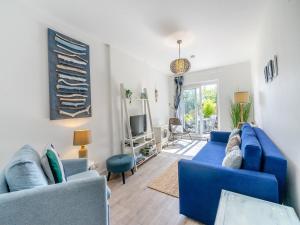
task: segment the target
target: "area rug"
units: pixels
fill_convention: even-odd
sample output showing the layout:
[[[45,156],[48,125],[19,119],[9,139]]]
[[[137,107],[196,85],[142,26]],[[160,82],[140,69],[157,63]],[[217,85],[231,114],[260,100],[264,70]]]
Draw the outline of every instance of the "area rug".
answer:
[[[178,178],[178,161],[176,161],[169,167],[159,176],[153,179],[149,185],[147,186],[150,188],[155,190],[169,195],[175,197],[179,198]]]

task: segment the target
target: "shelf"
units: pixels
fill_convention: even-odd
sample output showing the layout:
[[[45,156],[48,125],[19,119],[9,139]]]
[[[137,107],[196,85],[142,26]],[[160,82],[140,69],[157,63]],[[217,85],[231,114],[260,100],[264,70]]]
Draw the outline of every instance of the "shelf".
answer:
[[[147,137],[147,136],[152,134],[152,132],[148,132],[150,133],[140,135],[133,137],[132,138],[133,141],[138,140],[142,138]],[[126,138],[126,141],[130,141],[130,138]]]
[[[154,141],[154,139],[150,139],[152,140],[146,141],[135,146],[132,148],[135,150],[148,144]]]
[[[140,161],[135,165],[140,166],[141,165],[153,157],[157,155],[156,151],[155,153],[154,153],[147,157],[143,160]],[[154,147],[153,149],[155,149]]]
[[[137,101],[148,101],[148,99],[146,98],[135,98],[130,100],[129,98],[126,98],[127,101],[132,101],[130,102]]]

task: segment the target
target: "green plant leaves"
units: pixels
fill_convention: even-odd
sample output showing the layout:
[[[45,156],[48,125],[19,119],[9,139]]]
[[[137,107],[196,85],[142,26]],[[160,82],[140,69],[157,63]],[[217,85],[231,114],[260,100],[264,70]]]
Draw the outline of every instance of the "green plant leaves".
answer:
[[[232,122],[233,128],[237,128],[239,123],[240,121],[241,123],[241,107],[243,111],[243,118],[244,122],[248,122],[252,105],[252,100],[250,97],[250,101],[247,103],[240,105],[241,104],[231,102],[231,110],[230,114]]]

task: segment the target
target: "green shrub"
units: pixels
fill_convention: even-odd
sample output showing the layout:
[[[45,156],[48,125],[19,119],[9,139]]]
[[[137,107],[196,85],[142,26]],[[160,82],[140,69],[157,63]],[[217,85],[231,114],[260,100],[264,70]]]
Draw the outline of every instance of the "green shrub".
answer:
[[[204,118],[208,118],[215,113],[216,109],[216,104],[210,99],[206,99],[203,103],[202,111]]]

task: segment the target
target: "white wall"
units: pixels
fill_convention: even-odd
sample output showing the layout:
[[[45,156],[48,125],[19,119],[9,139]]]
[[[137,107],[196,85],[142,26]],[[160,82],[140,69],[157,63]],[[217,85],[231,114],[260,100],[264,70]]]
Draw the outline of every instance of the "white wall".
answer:
[[[247,91],[252,92],[251,71],[250,61],[241,63],[225,66],[206,70],[188,73],[184,77],[184,86],[202,83],[212,81],[216,81],[218,84],[219,117],[219,125],[220,130],[231,130],[232,126],[231,124],[230,111],[230,103],[233,98],[234,92],[238,90],[243,91]],[[174,86],[174,82],[173,78],[170,78],[169,85],[170,90],[169,97],[170,105],[173,106],[174,95],[175,91]],[[252,121],[252,115],[250,115],[250,121]]]
[[[120,147],[114,147],[113,141],[120,143],[118,133],[120,132],[119,123],[120,116],[116,113],[120,104],[119,95],[119,83],[123,81],[127,87],[140,91],[142,86],[148,88],[154,123],[165,123],[168,115],[168,97],[164,92],[167,88],[167,77],[149,66],[145,63],[115,49],[110,53],[110,47],[97,39],[82,32],[52,17],[44,12],[35,10],[10,1],[1,2],[0,15],[1,32],[0,39],[1,44],[0,59],[1,70],[0,81],[2,85],[0,92],[1,107],[0,114],[0,135],[1,139],[0,158],[0,168],[3,168],[11,156],[24,144],[31,144],[37,151],[41,152],[46,144],[53,143],[63,158],[75,158],[78,154],[78,146],[72,146],[74,129],[91,129],[93,138],[92,144],[88,145],[90,159],[95,161],[101,169],[105,169],[105,160],[111,155],[120,151]],[[90,45],[91,87],[92,109],[93,114],[91,118],[49,121],[49,97],[47,27],[49,27]],[[154,88],[159,90],[159,102],[154,103]]]
[[[0,81],[2,85],[0,89],[1,109],[0,114],[1,122],[0,137],[1,135],[0,162],[0,167],[4,166],[9,158],[24,144],[30,144],[37,150],[41,152],[47,143],[53,143],[64,158],[72,158],[77,157],[78,146],[72,146],[73,130],[79,128],[87,128],[92,130],[93,139],[93,143],[88,146],[90,158],[98,162],[102,168],[104,161],[110,154],[111,149],[110,136],[111,131],[110,124],[110,109],[102,105],[109,105],[109,100],[108,47],[102,43],[60,22],[45,16],[41,17],[37,16],[38,12],[28,11],[17,5],[7,1],[1,4],[0,13],[0,25],[2,30],[0,37],[1,46],[0,57],[1,72]],[[49,121],[49,114],[48,62],[47,37],[47,28],[50,27],[74,38],[82,41],[90,45],[91,85],[92,103],[93,117],[84,119],[71,119],[55,121]]]
[[[299,118],[300,106],[299,90],[300,78],[300,1],[296,0],[287,1],[283,0],[277,1],[271,1],[258,37],[257,49],[253,59],[253,76],[255,99],[255,118],[259,126],[261,126],[279,147],[288,160],[288,186],[289,192],[288,199],[288,203],[293,205],[300,214],[300,140],[299,136],[300,132],[300,122]],[[266,84],[264,80],[264,66],[275,54],[278,55],[279,71],[279,75],[273,82]]]
[[[120,100],[120,83],[124,83],[125,88],[133,91],[133,98],[139,98],[141,92],[143,88],[147,88],[153,125],[167,124],[169,112],[168,105],[168,76],[151,67],[147,63],[133,57],[128,56],[127,54],[115,48],[110,48],[110,54],[111,66],[110,70],[111,74],[111,91],[112,103],[113,127],[113,149],[114,153],[120,152],[121,122],[121,118],[120,113],[121,109]],[[141,102],[133,102],[129,106],[129,114],[132,115],[141,113]],[[158,91],[158,100],[156,103],[154,92],[156,88]]]

